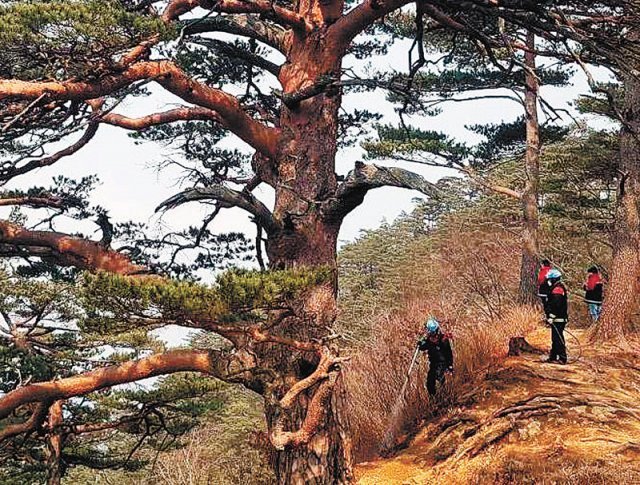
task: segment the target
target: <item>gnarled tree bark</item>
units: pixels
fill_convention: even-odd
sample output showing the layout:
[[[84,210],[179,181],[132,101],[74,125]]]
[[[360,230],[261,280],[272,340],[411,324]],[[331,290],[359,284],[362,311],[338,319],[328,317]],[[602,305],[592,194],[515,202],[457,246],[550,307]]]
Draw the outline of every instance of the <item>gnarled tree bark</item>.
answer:
[[[595,327],[593,338],[622,340],[630,328],[633,313],[638,304],[638,298],[640,270],[640,83],[636,73],[627,73],[624,79],[625,92],[623,112],[625,119],[620,134],[620,177],[614,230],[612,236],[614,254],[610,274],[610,282],[606,290],[602,315]]]
[[[538,104],[539,83],[536,72],[535,35],[528,31],[526,43],[528,49],[525,53],[525,104],[526,148],[524,165],[526,180],[521,195],[521,203],[523,216],[522,249],[519,296],[521,302],[527,304],[537,304],[537,282],[536,273],[539,259],[538,236],[539,218],[538,207],[540,139],[538,115]]]

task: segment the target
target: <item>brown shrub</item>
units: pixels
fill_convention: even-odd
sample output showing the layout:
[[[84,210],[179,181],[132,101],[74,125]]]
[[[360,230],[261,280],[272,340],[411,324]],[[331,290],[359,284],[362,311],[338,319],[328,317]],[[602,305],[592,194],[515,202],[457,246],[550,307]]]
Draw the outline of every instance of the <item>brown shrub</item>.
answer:
[[[539,311],[535,308],[517,307],[505,311],[503,317],[493,321],[482,319],[465,318],[450,322],[445,329],[453,333],[455,370],[453,377],[441,390],[434,400],[430,400],[423,384],[428,368],[427,359],[420,354],[417,365],[410,377],[404,395],[400,395],[415,348],[415,344],[422,330],[424,316],[430,313],[441,314],[436,307],[423,302],[415,302],[403,312],[382,317],[375,326],[374,332],[375,338],[355,355],[343,374],[355,451],[357,461],[370,459],[391,446],[403,435],[409,433],[423,419],[435,413],[444,406],[454,405],[459,392],[467,388],[483,376],[486,370],[507,354],[509,337],[525,334],[540,323]]]
[[[540,309],[515,306],[519,274],[519,249],[513,235],[505,231],[488,231],[460,220],[449,221],[445,237],[430,237],[427,245],[423,239],[410,248],[410,257],[393,266],[385,276],[394,288],[381,287],[380,300],[375,306],[377,315],[367,310],[365,322],[357,322],[358,327],[367,326],[369,338],[355,346],[352,360],[345,369],[343,382],[347,399],[356,460],[367,460],[392,446],[404,435],[415,429],[420,421],[438,412],[443,407],[454,405],[461,391],[483,376],[484,371],[507,353],[509,337],[523,335],[540,321]],[[403,395],[400,395],[423,323],[429,314],[435,315],[443,324],[445,330],[453,333],[455,372],[434,400],[430,401],[423,384],[428,368],[427,358],[420,356]],[[392,295],[391,299],[384,301],[385,295]]]

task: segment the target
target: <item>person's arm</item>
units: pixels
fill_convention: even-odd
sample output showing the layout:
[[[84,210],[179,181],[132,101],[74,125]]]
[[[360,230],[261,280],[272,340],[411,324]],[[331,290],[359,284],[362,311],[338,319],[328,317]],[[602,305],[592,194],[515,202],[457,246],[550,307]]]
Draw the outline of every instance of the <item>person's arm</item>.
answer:
[[[426,351],[428,347],[427,341],[425,337],[421,337],[418,341],[417,346],[418,347],[420,351]]]

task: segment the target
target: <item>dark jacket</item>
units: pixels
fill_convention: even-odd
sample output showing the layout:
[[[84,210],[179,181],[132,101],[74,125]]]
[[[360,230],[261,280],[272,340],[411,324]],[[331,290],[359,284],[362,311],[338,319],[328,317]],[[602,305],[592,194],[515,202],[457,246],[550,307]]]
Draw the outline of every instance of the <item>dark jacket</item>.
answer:
[[[599,274],[595,273],[590,273],[587,281],[584,286],[585,294],[585,301],[588,303],[601,304],[603,300],[603,283],[601,278]]]
[[[443,364],[447,367],[453,367],[453,355],[450,340],[451,342],[451,334],[439,332],[433,336],[429,335],[425,335],[419,340],[418,344],[419,350],[427,352],[430,364]]]
[[[566,287],[560,282],[556,283],[550,287],[548,301],[545,310],[548,319],[550,315],[554,315],[555,320],[562,320],[566,321],[568,318],[568,295]]]

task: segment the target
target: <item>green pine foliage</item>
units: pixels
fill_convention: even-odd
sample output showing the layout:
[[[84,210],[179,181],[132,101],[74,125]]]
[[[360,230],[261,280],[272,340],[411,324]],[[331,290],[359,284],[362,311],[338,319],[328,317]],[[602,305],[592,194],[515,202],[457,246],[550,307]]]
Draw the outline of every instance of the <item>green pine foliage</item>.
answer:
[[[223,323],[235,321],[239,319],[260,321],[269,309],[285,305],[313,286],[328,281],[330,270],[321,268],[313,270],[299,269],[266,272],[235,269],[221,274],[212,287],[187,281],[156,278],[129,278],[106,273],[84,276],[80,291],[80,301],[86,313],[80,324],[84,331],[99,334],[119,333],[130,330],[133,320],[141,327],[154,328],[165,325],[169,322],[182,323],[187,319],[201,317]]]
[[[0,274],[0,310],[4,323],[0,328],[0,391],[7,392],[27,383],[60,378],[163,351],[165,346],[150,331],[195,315],[230,324],[239,319],[260,322],[270,309],[286,306],[309,288],[327,281],[333,273],[328,269],[314,270],[297,269],[268,272],[233,270],[220,274],[213,285],[159,278],[125,278],[104,273],[83,275],[75,281],[54,280],[21,276],[6,268]],[[230,450],[242,440],[241,451],[258,471],[257,477],[270,476],[261,454],[249,445],[249,433],[263,426],[256,397],[239,399],[231,386],[199,374],[185,373],[100,391],[64,403],[65,425],[102,425],[123,421],[114,428],[92,433],[72,435],[64,442],[63,463],[77,483],[89,483],[86,470],[119,469],[133,473],[151,466],[159,452],[180,453],[185,442],[181,437],[194,431],[199,422],[214,423],[225,415],[222,434],[227,436],[224,466],[239,466]],[[0,472],[8,483],[41,483],[46,472],[43,463],[47,446],[41,435],[32,434],[23,447],[22,437],[10,440],[0,451]],[[233,410],[247,405],[251,402],[251,414],[241,418],[237,430],[232,423]],[[215,345],[202,333],[194,344],[202,349]],[[25,416],[20,415],[3,421],[2,426],[24,421]]]
[[[67,79],[74,76],[85,78],[99,76],[113,63],[113,56],[155,34],[167,37],[173,34],[160,20],[127,11],[121,2],[114,0],[77,0],[65,1],[32,0],[4,2],[0,9],[0,70],[5,78],[30,79]]]

